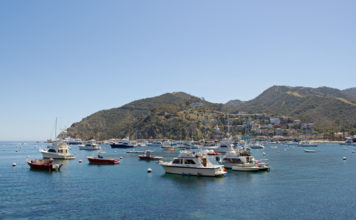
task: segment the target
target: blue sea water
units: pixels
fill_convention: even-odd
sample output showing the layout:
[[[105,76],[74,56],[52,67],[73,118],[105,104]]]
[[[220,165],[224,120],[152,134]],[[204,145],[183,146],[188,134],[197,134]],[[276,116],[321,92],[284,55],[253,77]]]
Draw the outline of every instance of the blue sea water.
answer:
[[[262,159],[264,151],[271,164],[271,172],[247,173],[229,171],[225,177],[218,178],[185,176],[166,174],[157,162],[139,161],[136,154],[127,154],[124,149],[111,149],[110,146],[101,145],[107,155],[123,157],[119,165],[111,166],[88,165],[86,156],[98,154],[96,152],[80,151],[77,146],[72,146],[72,152],[77,155],[77,159],[65,161],[60,172],[31,171],[25,161],[27,157],[33,159],[42,157],[37,148],[46,146],[32,142],[23,143],[17,142],[0,142],[0,219],[356,219],[356,153],[353,153],[354,148],[335,144],[322,144],[317,147],[318,153],[305,153],[301,147],[278,145],[268,145],[262,150],[253,150],[256,157]],[[168,161],[179,153],[155,148],[153,154],[162,156]],[[153,173],[145,172],[152,167]],[[12,163],[16,163],[17,167],[12,167]],[[348,160],[342,160],[345,155]],[[83,159],[83,164],[77,161]]]

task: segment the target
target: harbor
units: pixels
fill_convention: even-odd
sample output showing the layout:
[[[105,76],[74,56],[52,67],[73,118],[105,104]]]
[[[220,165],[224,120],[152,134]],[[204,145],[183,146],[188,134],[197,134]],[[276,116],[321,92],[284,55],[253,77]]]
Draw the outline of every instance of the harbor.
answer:
[[[252,153],[256,159],[268,158],[271,168],[269,172],[241,172],[229,170],[223,177],[208,177],[185,175],[166,174],[159,161],[141,161],[136,154],[126,153],[127,149],[112,148],[108,143],[99,145],[108,157],[120,158],[120,165],[89,165],[87,156],[96,156],[98,152],[80,150],[75,144],[70,150],[77,158],[73,160],[55,160],[63,163],[60,172],[39,171],[30,169],[25,159],[42,157],[38,150],[46,144],[33,142],[0,142],[0,171],[1,179],[0,216],[5,219],[24,218],[46,219],[51,218],[80,219],[93,218],[140,219],[175,219],[179,218],[196,219],[249,219],[253,218],[274,219],[328,218],[354,218],[353,203],[356,192],[353,187],[356,180],[354,173],[356,161],[355,147],[331,143],[319,143],[316,153],[305,153],[302,147],[283,144],[265,144],[263,149],[251,149]],[[136,147],[140,150],[150,149],[154,156],[163,157],[163,161],[171,161],[179,155],[179,151],[172,151],[159,147]],[[12,167],[11,163],[16,163],[17,167]],[[152,172],[148,173],[149,168]],[[328,205],[332,202],[333,206]]]

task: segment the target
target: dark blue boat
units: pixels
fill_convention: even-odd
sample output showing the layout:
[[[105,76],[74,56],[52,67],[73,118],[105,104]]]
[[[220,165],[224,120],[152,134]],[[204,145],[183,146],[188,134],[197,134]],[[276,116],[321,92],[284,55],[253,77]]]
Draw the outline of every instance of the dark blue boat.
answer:
[[[128,141],[121,141],[117,143],[113,143],[109,145],[113,148],[132,148],[135,146],[131,145],[130,144]]]

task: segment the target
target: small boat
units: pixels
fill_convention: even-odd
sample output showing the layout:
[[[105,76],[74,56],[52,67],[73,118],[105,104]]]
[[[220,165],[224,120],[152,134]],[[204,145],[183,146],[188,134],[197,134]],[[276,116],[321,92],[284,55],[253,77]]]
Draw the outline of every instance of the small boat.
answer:
[[[250,144],[249,147],[252,149],[263,149],[264,147],[262,144],[258,143],[252,143],[254,144]]]
[[[123,140],[117,143],[113,143],[109,145],[113,148],[133,148],[134,146],[135,145],[131,145],[129,141],[130,140]]]
[[[161,162],[160,164],[164,169],[166,173],[171,174],[191,175],[198,176],[223,176],[226,172],[223,165],[216,165],[210,162],[206,155],[201,153],[196,153],[189,151],[181,151],[178,157],[173,159],[173,161],[167,162]]]
[[[316,147],[319,145],[311,143],[307,141],[302,141],[300,142],[299,142],[298,146],[301,147]]]
[[[97,146],[97,144],[95,143],[88,143],[84,145],[79,145],[79,149],[82,150],[101,150],[101,147]]]
[[[104,158],[103,156],[99,155],[96,157],[89,156],[87,157],[90,164],[103,165],[111,165],[118,164],[121,162],[117,159],[113,158]]]
[[[144,151],[140,151],[133,150],[129,151],[126,151],[126,153],[144,153]]]
[[[232,166],[232,170],[235,171],[251,172],[264,171],[268,171],[270,168],[268,163],[256,162],[252,162],[254,163],[245,163]]]
[[[304,149],[304,152],[311,153],[318,152],[316,150]]]
[[[146,145],[149,147],[162,147],[162,142],[158,141],[153,141],[155,142],[149,143]]]
[[[139,159],[144,160],[162,160],[162,157],[154,156],[151,155],[152,151],[148,150],[147,149],[144,153],[146,154],[142,155],[139,155],[139,157],[138,155]]]
[[[45,170],[52,171],[59,171],[63,164],[55,164],[53,158],[49,158],[51,159],[45,159],[43,160],[39,159],[31,160],[27,160],[28,165],[32,168],[31,169]]]

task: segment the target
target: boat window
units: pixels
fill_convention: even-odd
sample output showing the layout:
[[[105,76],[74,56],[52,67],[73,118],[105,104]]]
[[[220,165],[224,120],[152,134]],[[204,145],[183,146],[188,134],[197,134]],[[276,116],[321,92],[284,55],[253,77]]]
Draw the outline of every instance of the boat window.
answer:
[[[48,152],[52,152],[56,153],[57,152],[53,149],[49,149]]]
[[[195,162],[194,161],[190,159],[186,159],[185,162],[185,164],[195,164]]]
[[[181,160],[179,159],[174,159],[173,162],[173,164],[181,164]]]

